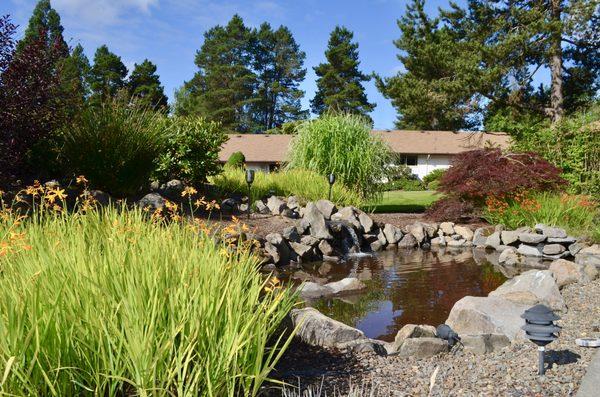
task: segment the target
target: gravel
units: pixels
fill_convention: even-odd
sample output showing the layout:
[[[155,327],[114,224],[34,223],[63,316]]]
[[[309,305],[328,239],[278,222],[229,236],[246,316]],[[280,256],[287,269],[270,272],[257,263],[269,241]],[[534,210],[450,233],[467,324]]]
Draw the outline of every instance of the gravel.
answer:
[[[537,373],[537,348],[533,343],[526,341],[517,342],[502,351],[484,355],[476,355],[459,350],[427,359],[404,358],[396,356],[382,357],[367,353],[353,355],[330,351],[315,352],[315,348],[293,345],[283,358],[278,369],[272,376],[297,385],[299,380],[303,388],[318,384],[331,396],[333,390],[339,390],[349,383],[377,385],[378,393],[372,394],[379,396],[429,396],[433,373],[437,371],[430,395],[435,396],[564,396],[575,395],[582,378],[595,350],[576,346],[575,339],[581,337],[600,337],[600,279],[586,285],[574,284],[567,286],[561,291],[569,310],[558,323],[563,329],[558,340],[547,346],[546,359],[547,368],[545,376],[539,377]]]

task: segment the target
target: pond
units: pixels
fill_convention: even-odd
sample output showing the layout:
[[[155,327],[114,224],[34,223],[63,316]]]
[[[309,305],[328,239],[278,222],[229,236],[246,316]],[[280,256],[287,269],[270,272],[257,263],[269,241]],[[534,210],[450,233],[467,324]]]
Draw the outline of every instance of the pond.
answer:
[[[444,323],[455,302],[468,295],[475,296],[485,296],[504,282],[507,278],[498,266],[493,265],[485,256],[474,257],[472,249],[452,250],[437,249],[439,250],[403,250],[385,251],[374,255],[350,257],[345,263],[316,263],[304,266],[303,270],[314,277],[334,281],[347,277],[356,277],[367,285],[367,289],[357,294],[330,298],[324,298],[306,303],[316,308],[326,315],[363,331],[368,337],[388,341],[393,341],[397,331],[407,324],[427,324],[435,326]]]

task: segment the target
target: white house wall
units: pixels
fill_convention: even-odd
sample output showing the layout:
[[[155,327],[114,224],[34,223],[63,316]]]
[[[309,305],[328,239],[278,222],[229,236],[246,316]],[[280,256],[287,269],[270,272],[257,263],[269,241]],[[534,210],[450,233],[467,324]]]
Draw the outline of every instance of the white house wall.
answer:
[[[448,155],[424,155],[418,155],[417,164],[416,166],[409,166],[414,174],[418,176],[420,180],[435,169],[445,169],[449,168],[452,156]]]
[[[249,169],[257,171],[264,172],[268,173],[270,171],[269,164],[270,163],[262,162],[247,162],[245,165],[247,169]]]

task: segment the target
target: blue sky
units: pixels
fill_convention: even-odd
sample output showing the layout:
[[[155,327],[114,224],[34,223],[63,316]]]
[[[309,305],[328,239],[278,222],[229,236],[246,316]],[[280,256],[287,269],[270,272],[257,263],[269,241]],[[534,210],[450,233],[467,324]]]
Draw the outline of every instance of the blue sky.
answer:
[[[53,0],[52,5],[60,13],[65,31],[65,37],[71,46],[82,43],[91,61],[95,48],[106,43],[111,50],[120,55],[130,71],[134,63],[147,58],[156,63],[166,93],[171,99],[176,88],[193,76],[196,68],[193,62],[195,53],[202,43],[204,31],[217,24],[224,24],[236,13],[240,14],[248,25],[257,26],[265,20],[274,26],[285,25],[289,27],[306,55],[307,76],[301,88],[307,92],[303,103],[306,108],[315,91],[315,76],[312,67],[323,61],[329,33],[337,25],[343,25],[354,31],[359,47],[362,70],[367,73],[374,72],[384,76],[395,74],[402,67],[396,57],[397,51],[392,42],[400,35],[395,21],[404,13],[407,0],[380,0],[358,1],[328,0],[261,0],[257,1],[175,0]],[[393,128],[396,113],[390,102],[380,95],[372,82],[366,84],[369,100],[378,104],[372,115],[376,128]],[[10,13],[22,31],[25,27],[37,0],[0,0],[0,14]],[[427,5],[428,12],[437,13],[438,6],[447,7],[447,0],[430,0]]]

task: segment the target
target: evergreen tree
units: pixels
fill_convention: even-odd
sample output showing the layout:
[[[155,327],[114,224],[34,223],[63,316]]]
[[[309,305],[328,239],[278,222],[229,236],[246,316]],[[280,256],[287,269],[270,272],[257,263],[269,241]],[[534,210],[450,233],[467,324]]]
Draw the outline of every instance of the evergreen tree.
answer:
[[[156,110],[167,110],[168,106],[168,98],[165,96],[163,87],[160,83],[159,76],[156,74],[157,68],[153,63],[146,59],[140,64],[135,64],[134,68],[130,76],[127,84],[130,95],[138,101],[144,106],[151,107]]]
[[[216,26],[207,31],[204,35],[204,42],[196,57],[195,62],[199,69],[195,76],[183,86],[176,96],[178,102],[175,109],[177,114],[182,115],[196,114],[201,115],[212,121],[219,121],[223,127],[232,131],[245,132],[254,130],[252,118],[249,111],[250,106],[255,99],[253,96],[256,84],[256,76],[251,69],[252,63],[252,31],[245,26],[241,16],[235,15],[226,26]]]
[[[50,0],[40,0],[37,4],[30,19],[23,38],[17,45],[17,51],[22,51],[27,44],[39,39],[42,34],[48,50],[54,47],[52,51],[57,53],[58,57],[67,57],[69,54],[69,49],[63,37],[63,33],[64,29],[61,24],[60,16],[51,6]]]
[[[79,43],[72,51],[70,55],[60,61],[58,66],[61,82],[62,89],[70,99],[72,111],[76,112],[88,97],[90,93],[89,82],[90,64],[88,59],[85,54],[82,46]]]
[[[280,127],[287,122],[302,119],[307,116],[307,111],[302,110],[300,101],[305,93],[297,87],[306,75],[306,71],[303,67],[305,56],[294,39],[289,29],[283,26],[274,31],[268,23],[263,23],[257,33],[253,52],[254,58],[254,68],[256,72],[258,81],[256,95],[257,99],[252,106],[253,116],[260,131],[265,131]]]
[[[120,57],[110,51],[105,44],[97,49],[94,58],[94,63],[90,71],[89,77],[89,81],[91,92],[91,98],[92,103],[96,104],[108,99],[116,97],[125,86],[125,78],[127,75],[127,69]]]
[[[325,56],[328,62],[319,64],[314,69],[317,75],[317,92],[311,102],[312,111],[320,115],[329,110],[359,114],[370,119],[368,114],[375,108],[375,104],[369,103],[362,83],[370,80],[370,77],[359,71],[358,43],[353,43],[353,33],[344,27],[337,26],[331,33]]]

